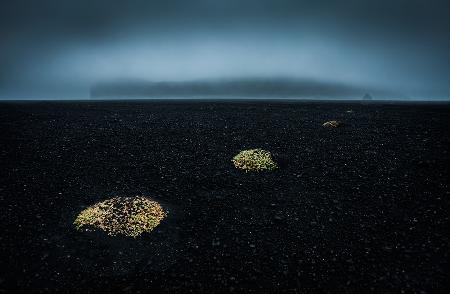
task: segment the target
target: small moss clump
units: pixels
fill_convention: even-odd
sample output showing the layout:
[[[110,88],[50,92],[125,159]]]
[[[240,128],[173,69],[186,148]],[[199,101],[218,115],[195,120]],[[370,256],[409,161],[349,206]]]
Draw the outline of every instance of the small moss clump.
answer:
[[[322,124],[322,126],[332,128],[336,128],[342,126],[342,122],[335,120],[330,120],[332,121],[328,121]]]
[[[271,153],[265,150],[257,148],[257,149],[243,150],[232,159],[233,163],[234,163],[235,167],[247,171],[257,171],[270,170],[274,170],[278,168],[277,164],[272,159]]]
[[[77,230],[85,230],[100,229],[104,231],[109,235],[113,236],[118,235],[124,235],[130,237],[136,237],[145,232],[150,232],[159,225],[162,219],[166,217],[167,213],[158,202],[149,199],[149,198],[139,196],[137,197],[116,197],[100,202],[81,211],[75,220],[74,224]]]

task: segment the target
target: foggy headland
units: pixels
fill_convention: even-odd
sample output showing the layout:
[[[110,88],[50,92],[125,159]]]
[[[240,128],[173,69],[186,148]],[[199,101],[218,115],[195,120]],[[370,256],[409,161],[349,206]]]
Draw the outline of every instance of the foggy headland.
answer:
[[[98,84],[92,87],[90,93],[90,99],[105,99],[148,98],[240,98],[244,99],[249,98],[277,98],[320,99],[361,99],[367,89],[349,86],[342,84],[304,80],[282,79],[266,79],[248,78],[246,79],[210,80],[200,81],[178,82],[159,82],[133,81],[118,81]],[[399,95],[387,92],[372,90],[370,92],[375,94],[379,98],[385,98],[400,97]]]

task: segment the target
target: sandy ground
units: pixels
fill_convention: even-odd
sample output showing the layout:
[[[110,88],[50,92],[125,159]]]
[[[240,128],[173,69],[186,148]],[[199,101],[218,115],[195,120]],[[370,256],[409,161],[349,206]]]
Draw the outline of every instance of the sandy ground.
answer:
[[[317,292],[343,293],[390,292],[450,293],[450,190],[449,186],[450,104],[299,102],[176,102],[116,101],[112,102],[28,102],[0,104],[0,202],[1,251],[0,289],[7,293],[62,292],[188,293],[235,292],[257,293],[272,292],[296,293]],[[77,214],[87,206],[112,196],[148,196],[162,203],[170,214],[157,229],[136,239],[109,237],[102,232],[84,233],[76,231],[72,224]],[[230,159],[241,150],[249,148],[263,148],[273,153],[281,169],[268,173],[244,173],[235,169]],[[322,128],[321,123],[332,119],[342,120],[345,126],[335,129]]]

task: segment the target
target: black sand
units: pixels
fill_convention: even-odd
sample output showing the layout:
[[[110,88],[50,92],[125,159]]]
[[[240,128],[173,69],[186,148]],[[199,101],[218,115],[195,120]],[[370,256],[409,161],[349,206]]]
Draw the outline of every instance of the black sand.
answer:
[[[108,293],[119,292],[140,293],[282,292],[289,293],[327,292],[336,293],[391,292],[450,293],[450,191],[449,186],[450,104],[319,103],[232,102],[117,102],[5,103],[0,103],[0,158],[1,166],[0,189],[1,263],[0,290],[13,293],[51,292]],[[149,196],[161,201],[171,214],[153,233],[135,239],[112,238],[100,233],[81,233],[74,230],[72,223],[78,212],[87,206],[111,196]],[[231,157],[245,148],[263,148],[272,152],[281,166],[280,170],[269,173],[243,173],[233,167]],[[345,122],[343,128],[327,129],[320,125],[331,118]]]

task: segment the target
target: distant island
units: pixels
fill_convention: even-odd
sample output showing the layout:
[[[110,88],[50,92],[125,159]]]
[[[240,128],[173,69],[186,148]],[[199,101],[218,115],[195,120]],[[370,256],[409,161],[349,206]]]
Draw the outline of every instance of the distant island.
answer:
[[[95,99],[128,98],[288,98],[321,99],[357,99],[368,89],[363,89],[356,87],[343,84],[306,80],[281,79],[270,79],[257,78],[251,79],[209,80],[178,82],[153,82],[137,80],[124,80],[99,83],[92,86],[90,90],[90,98]],[[371,88],[371,92],[376,91]],[[387,96],[389,93],[383,93]]]
[[[362,99],[365,100],[373,100],[373,97],[368,93],[366,93],[363,97]]]

